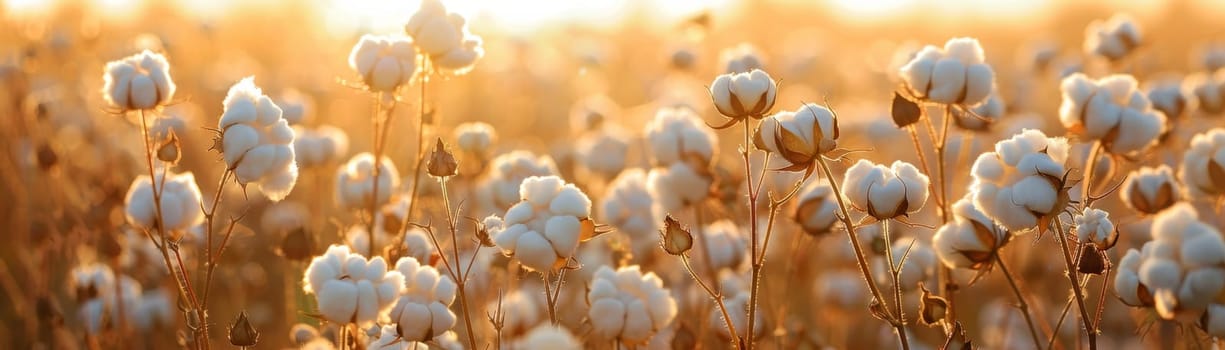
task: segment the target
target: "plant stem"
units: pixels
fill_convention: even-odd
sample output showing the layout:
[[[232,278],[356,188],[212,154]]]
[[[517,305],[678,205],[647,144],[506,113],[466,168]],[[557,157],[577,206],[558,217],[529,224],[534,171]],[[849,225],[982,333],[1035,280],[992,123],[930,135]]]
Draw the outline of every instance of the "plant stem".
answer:
[[[751,248],[751,258],[756,266],[759,253],[758,244],[758,220],[756,206],[760,185],[755,191],[753,184],[750,151],[753,147],[750,137],[750,127],[747,118],[743,123],[743,141],[742,152],[746,177],[745,182],[748,195],[748,202]],[[747,315],[747,329],[746,334],[749,339],[745,339],[749,350],[753,349],[755,343],[752,332],[755,327],[756,306],[759,295],[756,286],[760,276],[760,268],[754,266],[751,273],[752,284],[750,292],[750,300]],[[763,169],[768,165],[763,163]]]
[[[206,238],[205,253],[204,259],[200,259],[205,263],[205,276],[204,289],[202,299],[203,306],[207,309],[210,293],[213,273],[216,263],[213,259],[212,247],[213,245],[213,229],[215,214],[221,200],[221,196],[223,192],[229,176],[233,174],[231,170],[226,170],[219,181],[218,188],[214,196],[213,201],[209,210],[205,212],[205,234]]]
[[[892,251],[892,241],[889,234],[889,223],[892,219],[881,220],[882,234],[887,246],[885,250],[889,269],[895,294],[894,307],[895,318],[898,324],[904,324],[905,318],[902,306],[902,293],[900,279],[900,271],[901,267],[896,265]],[[898,337],[903,346],[903,349],[909,349],[905,327],[896,327]]]
[[[158,246],[168,271],[175,276],[175,281],[181,297],[187,298],[191,307],[201,321],[199,328],[194,330],[196,339],[200,341],[198,345],[203,349],[209,349],[207,327],[207,323],[204,319],[205,313],[191,291],[190,282],[186,280],[186,272],[183,266],[178,266],[179,271],[175,272],[175,267],[170,258],[167,245],[169,241],[164,223],[161,205],[161,196],[167,171],[163,169],[162,186],[159,185],[154,166],[156,159],[153,152],[145,110],[140,110],[141,128],[147,167],[150,178],[150,184],[152,188],[157,225],[156,226],[161,242]]]
[[[425,157],[426,142],[424,136],[426,109],[426,95],[428,80],[431,70],[429,56],[422,55],[422,70],[418,75],[420,90],[419,98],[418,131],[417,136],[418,146],[416,160],[413,173],[413,183],[411,184],[409,205],[403,222],[407,223],[412,216],[417,203],[417,200],[421,170]]]
[[[741,343],[739,334],[736,329],[723,300],[723,296],[719,293],[709,287],[698,275],[693,269],[686,255],[682,254],[680,256],[684,266],[691,276],[708,295],[715,300],[724,320],[728,330],[730,337],[739,348]]]
[[[556,307],[553,301],[552,295],[553,295],[551,287],[551,281],[552,271],[542,272],[542,281],[545,289],[547,310],[552,325],[557,326],[559,323],[556,314]]]
[[[1029,305],[1023,295],[1014,276],[1008,268],[1003,258],[996,252],[995,257],[997,264],[1001,269],[1013,292],[1018,302],[1018,307],[1022,313],[1025,319],[1031,336],[1034,343],[1035,348],[1041,348],[1041,343],[1040,336],[1036,328],[1029,309]]]
[[[453,258],[456,263],[451,277],[456,281],[458,287],[457,292],[464,318],[469,348],[472,349],[477,349],[473,327],[465,290],[468,274],[464,273],[463,268],[460,262],[459,242],[457,234],[457,227],[455,215],[453,215],[447,186],[448,178],[439,178],[439,180],[442,196],[447,215],[452,242],[454,256]],[[445,256],[440,247],[438,247],[440,255]],[[473,264],[469,262],[469,268]]]
[[[1067,241],[1067,237],[1060,219],[1057,214],[1053,219],[1058,235],[1056,238],[1060,246],[1064,258],[1067,271],[1066,274],[1073,291],[1084,327],[1088,336],[1090,349],[1095,350],[1097,347],[1096,340],[1096,336],[1092,322],[1088,315],[1088,311],[1084,304],[1084,299],[1081,286],[1079,286],[1076,267],[1072,260]]]
[[[375,256],[375,233],[376,219],[379,214],[378,201],[379,185],[380,181],[382,160],[383,147],[380,124],[382,106],[381,93],[375,93],[374,98],[375,106],[373,118],[373,129],[374,145],[373,149],[374,165],[372,171],[372,190],[369,201],[369,219],[367,227],[368,243],[368,258]]]
[[[947,169],[946,162],[947,141],[952,119],[951,106],[945,104],[942,131],[938,143],[934,143],[937,160],[937,181],[931,183],[934,189],[938,182],[937,202],[940,207],[941,223],[948,223],[951,218],[950,205],[947,191],[948,185],[946,173]],[[953,295],[956,288],[956,283],[952,276],[951,269],[941,264],[940,271],[938,275],[941,293],[948,303],[948,315],[950,319],[956,320],[956,309]],[[930,116],[928,120],[930,126]]]
[[[1093,176],[1094,177],[1097,160],[1100,155],[1102,146],[1101,141],[1095,141],[1092,145],[1085,164],[1084,177],[1082,183],[1081,204],[1083,208],[1087,208],[1091,197]]]
[[[827,178],[838,204],[841,214],[840,219],[845,227],[853,249],[855,253],[858,266],[875,300],[881,304],[884,310],[888,310],[887,303],[878,287],[876,285],[861,244],[855,232],[855,227],[850,218],[849,211],[841,193],[839,184],[833,177],[832,173],[826,161],[823,157],[818,157],[817,161]],[[904,325],[895,319],[897,318],[890,315],[891,320],[887,320],[898,330],[898,334],[904,334]],[[904,336],[900,340],[904,349],[909,349],[908,341]]]

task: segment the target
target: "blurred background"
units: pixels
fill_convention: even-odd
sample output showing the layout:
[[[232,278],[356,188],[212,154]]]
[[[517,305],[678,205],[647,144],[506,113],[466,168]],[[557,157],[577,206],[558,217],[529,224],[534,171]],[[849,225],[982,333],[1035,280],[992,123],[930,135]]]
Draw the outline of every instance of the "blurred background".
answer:
[[[711,124],[721,120],[708,105],[705,87],[722,70],[719,52],[746,42],[756,47],[771,75],[782,83],[778,109],[794,109],[804,102],[828,101],[839,113],[849,147],[875,147],[879,152],[863,156],[877,160],[914,158],[902,134],[887,119],[897,68],[923,44],[939,45],[950,37],[973,36],[982,42],[1010,114],[1026,114],[1023,124],[1063,136],[1056,115],[1059,100],[1058,79],[1068,72],[1123,69],[1145,82],[1202,71],[1225,42],[1225,1],[1199,0],[1058,1],[899,0],[757,1],[714,0],[449,0],[451,10],[467,15],[470,31],[483,38],[486,55],[468,75],[431,81],[429,98],[442,122],[428,132],[445,136],[460,122],[481,121],[492,124],[500,135],[497,150],[526,149],[553,156],[566,174],[573,128],[566,126],[576,102],[593,95],[605,94],[621,107],[614,122],[637,133],[661,105],[690,101]],[[0,0],[0,138],[4,146],[0,171],[0,299],[0,348],[24,349],[58,335],[76,340],[76,296],[68,289],[67,271],[115,241],[101,232],[123,232],[122,200],[131,179],[144,171],[138,131],[131,118],[108,114],[101,92],[104,63],[147,49],[165,53],[180,100],[166,110],[184,143],[184,168],[194,171],[205,196],[215,192],[220,173],[206,127],[215,126],[227,88],[249,75],[272,97],[298,91],[309,107],[304,125],[332,124],[348,132],[351,153],[372,149],[371,94],[348,86],[357,78],[347,64],[349,52],[362,34],[397,34],[420,3],[412,0]],[[286,298],[302,298],[282,286],[299,278],[302,266],[288,266],[275,255],[281,238],[258,234],[259,215],[268,203],[253,200],[221,268],[214,327],[226,325],[243,308],[266,337],[260,347],[285,348],[289,325],[304,318],[280,307]],[[1144,45],[1125,62],[1102,62],[1084,56],[1085,25],[1117,13],[1129,13],[1144,31]],[[304,173],[291,199],[318,204],[319,231],[333,241],[342,214],[326,205],[332,169]],[[416,107],[396,109],[387,153],[406,173],[416,152]],[[171,329],[140,339],[133,348],[173,347],[176,335]],[[722,135],[720,165],[739,170],[734,135]],[[1026,272],[1063,289],[1053,272],[1040,269]],[[646,166],[640,145],[631,146],[629,166]],[[231,187],[225,196],[240,204],[242,193]],[[222,212],[235,215],[241,208],[234,204]],[[1110,334],[1133,334],[1124,326]],[[998,280],[984,287],[1002,291]]]

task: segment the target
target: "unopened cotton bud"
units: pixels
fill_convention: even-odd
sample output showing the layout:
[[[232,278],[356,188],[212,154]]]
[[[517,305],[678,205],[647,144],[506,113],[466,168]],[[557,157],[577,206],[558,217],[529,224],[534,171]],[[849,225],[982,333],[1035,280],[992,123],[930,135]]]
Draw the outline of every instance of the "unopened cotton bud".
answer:
[[[181,157],[181,152],[179,139],[173,131],[170,131],[168,135],[158,148],[156,153],[159,160],[173,166],[177,164]]]
[[[431,152],[427,167],[427,172],[432,176],[443,178],[454,176],[458,174],[458,164],[454,156],[446,147],[440,137],[436,143],[434,150]]]
[[[692,248],[693,242],[693,236],[687,228],[683,227],[680,222],[670,215],[665,216],[664,228],[661,230],[662,242],[662,247],[668,254],[675,255],[679,255],[684,254]]]
[[[248,347],[255,346],[258,342],[260,333],[251,325],[246,313],[242,311],[234,322],[230,326],[228,334],[228,338],[231,344],[238,347]]]

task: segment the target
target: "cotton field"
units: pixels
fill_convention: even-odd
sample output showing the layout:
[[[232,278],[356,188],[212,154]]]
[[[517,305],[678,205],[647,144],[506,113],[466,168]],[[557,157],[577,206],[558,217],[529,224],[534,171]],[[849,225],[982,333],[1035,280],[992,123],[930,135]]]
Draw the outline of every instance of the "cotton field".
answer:
[[[250,349],[1218,349],[1225,345],[1225,27],[1225,4],[1209,1],[738,0],[520,1],[462,0],[0,0],[0,259],[0,349]]]

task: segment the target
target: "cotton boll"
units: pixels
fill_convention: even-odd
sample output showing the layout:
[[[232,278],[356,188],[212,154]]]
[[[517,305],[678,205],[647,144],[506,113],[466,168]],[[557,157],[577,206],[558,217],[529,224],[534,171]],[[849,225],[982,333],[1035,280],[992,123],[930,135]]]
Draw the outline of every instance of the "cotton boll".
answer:
[[[413,38],[418,49],[424,54],[428,55],[439,70],[457,75],[463,74],[470,70],[473,64],[485,54],[481,44],[481,38],[469,33],[465,18],[458,14],[451,12],[438,0],[427,0],[422,2],[420,8],[409,20],[404,30]]]
[[[566,184],[557,176],[533,177],[525,178],[520,187],[520,197],[524,199],[507,211],[503,222],[493,227],[488,227],[494,242],[506,255],[517,258],[526,268],[538,271],[550,271],[573,255],[584,230],[581,222],[589,219],[591,203],[587,196],[572,184]]]
[[[106,72],[103,77],[103,97],[110,106],[115,107],[125,112],[132,110],[147,110],[168,104],[173,97],[176,87],[169,74],[169,65],[164,55],[145,50],[140,53],[114,61],[108,62],[105,68]]]
[[[343,245],[331,245],[324,254],[313,259],[305,272],[304,281],[306,293],[315,294],[320,314],[328,321],[344,324],[351,323],[367,326],[373,323],[390,308],[403,287],[404,277],[399,271],[387,271],[386,264],[382,258],[378,257],[368,260],[362,255],[352,253],[348,247]]]
[[[1075,217],[1074,219],[1078,240],[1082,243],[1094,243],[1099,249],[1104,250],[1113,246],[1118,237],[1118,233],[1113,224],[1109,218],[1109,213],[1100,209],[1090,208],[1084,211],[1081,215]]]
[[[662,281],[653,273],[643,273],[636,264],[615,270],[603,265],[594,275],[592,285],[597,286],[589,291],[587,297],[591,304],[589,313],[594,335],[601,339],[614,339],[629,344],[646,344],[654,333],[670,324],[677,313],[677,306],[668,289],[662,288]]]
[[[413,41],[407,37],[397,36],[378,36],[367,34],[361,37],[350,53],[349,66],[358,74],[369,89],[379,92],[393,92],[398,88],[409,83],[416,72],[416,52],[412,47]]]
[[[703,235],[701,241],[705,242],[710,259],[707,265],[716,270],[727,268],[734,270],[744,260],[747,249],[748,241],[734,222],[726,220],[721,220],[707,226],[701,231]]]
[[[375,190],[374,158],[372,154],[363,152],[350,159],[348,163],[338,169],[336,186],[336,199],[339,206],[346,209],[365,208],[369,206]],[[378,164],[379,168],[377,177],[378,189],[375,205],[380,206],[387,204],[393,193],[398,191],[400,178],[394,164],[390,159],[384,156]]]
[[[691,162],[693,166],[705,167],[710,165],[715,156],[715,147],[717,139],[714,133],[700,118],[692,109],[681,107],[661,108],[652,120],[648,122],[645,128],[648,149],[652,164],[665,167],[680,162]]]
[[[764,68],[764,60],[759,49],[752,45],[747,43],[741,43],[741,44],[721,50],[719,57],[719,67],[722,67],[724,73],[742,73],[749,72],[755,69],[760,69]]]
[[[520,185],[524,179],[533,176],[546,176],[559,174],[553,159],[548,156],[537,156],[527,151],[519,150],[497,156],[492,160],[489,173],[480,181],[477,191],[478,199],[487,212],[504,212],[512,206],[520,201]]]
[[[392,321],[398,325],[399,334],[404,340],[426,342],[446,332],[455,325],[456,317],[449,307],[454,300],[457,286],[448,277],[444,277],[432,266],[420,264],[415,258],[405,257],[396,262],[395,271],[404,276],[404,284],[389,314]]]
[[[600,205],[601,222],[611,225],[615,230],[628,236],[634,257],[638,259],[648,256],[657,249],[660,238],[657,232],[657,224],[663,220],[657,217],[652,209],[655,201],[647,187],[646,174],[642,169],[627,169],[617,176],[607,188]]]
[[[629,139],[626,132],[615,126],[608,126],[600,130],[588,133],[579,138],[577,146],[577,161],[581,167],[590,173],[605,179],[614,177],[625,167],[629,146]]]
[[[1187,89],[1195,99],[1199,110],[1203,113],[1211,115],[1215,115],[1225,112],[1225,70],[1218,70],[1212,73],[1199,73],[1189,76],[1185,82]]]
[[[678,212],[694,204],[706,199],[710,194],[714,179],[712,174],[696,170],[686,163],[677,163],[667,167],[650,169],[647,179],[647,189],[657,201],[654,206],[657,216],[662,216],[666,213],[673,213]]]
[[[224,111],[217,128],[222,130],[221,151],[229,170],[232,170],[238,183],[245,185],[253,184],[268,198],[273,201],[280,201],[292,190],[298,175],[293,144],[295,133],[283,118],[281,109],[255,85],[253,77],[246,77],[230,88],[223,102]]]
[[[916,212],[921,209],[927,199],[929,178],[908,163],[896,161],[889,167],[872,163],[866,160],[861,160],[848,169],[843,185],[843,194],[856,209],[865,211],[870,215],[879,219],[888,219]]]
[[[954,121],[957,126],[969,131],[988,131],[990,127],[1000,120],[1006,112],[1004,103],[998,92],[992,92],[988,98],[982,103],[969,109],[970,113],[953,110]]]
[[[950,268],[980,269],[991,264],[994,254],[1005,241],[1008,233],[996,224],[975,206],[974,202],[968,198],[963,198],[953,205],[953,220],[940,227],[932,238],[932,247],[940,261]]]
[[[1154,218],[1152,227],[1154,240],[1143,244],[1138,261],[1131,250],[1121,263],[1121,271],[1115,281],[1115,287],[1126,303],[1133,305],[1155,305],[1161,318],[1187,320],[1200,316],[1225,288],[1225,241],[1215,228],[1199,221],[1193,207],[1186,203],[1179,203],[1160,213]],[[1139,283],[1133,280],[1133,276],[1138,276]]]
[[[497,137],[496,132],[492,126],[486,123],[480,122],[461,123],[456,127],[454,133],[457,147],[462,151],[474,154],[483,155],[490,151]]]
[[[839,131],[837,121],[832,111],[825,107],[809,103],[794,112],[785,111],[779,112],[762,121],[755,134],[754,143],[757,148],[780,156],[791,164],[788,170],[802,170],[810,168],[817,157],[836,148]]]
[[[1178,177],[1184,185],[1184,189],[1188,198],[1193,199],[1218,197],[1225,194],[1225,152],[1225,129],[1216,128],[1203,133],[1195,135],[1184,155],[1178,171]]]
[[[1160,136],[1166,129],[1166,115],[1158,110],[1153,109],[1148,97],[1139,90],[1135,78],[1129,75],[1113,75],[1094,81],[1082,74],[1078,73],[1065,78],[1061,85],[1063,96],[1060,108],[1060,120],[1069,131],[1090,140],[1100,140],[1109,152],[1124,155],[1140,152],[1155,144]]]
[[[821,181],[812,180],[803,188],[799,194],[793,220],[801,226],[805,233],[819,235],[832,232],[834,226],[837,221],[836,213],[838,209],[832,188],[827,184]]]
[[[576,350],[582,348],[582,343],[564,328],[556,326],[546,325],[542,325],[534,328],[523,338],[518,341],[518,348],[527,349],[552,350]]]
[[[314,168],[334,163],[342,156],[348,152],[349,141],[347,136],[343,130],[329,125],[322,125],[311,130],[297,125],[294,129],[295,138],[293,144],[296,161],[301,168]]]
[[[751,72],[722,74],[711,83],[710,92],[715,106],[719,113],[731,119],[738,120],[750,117],[760,119],[774,107],[777,91],[777,83],[765,72],[754,68]]]
[[[1121,13],[1116,14],[1106,21],[1095,20],[1087,26],[1085,32],[1084,51],[1089,54],[1103,57],[1113,61],[1121,59],[1137,48],[1141,43],[1141,34],[1138,26],[1130,16]]]
[[[1034,228],[1042,216],[1053,214],[1063,209],[1052,206],[1059,203],[1060,196],[1065,196],[1058,180],[1064,177],[1064,164],[1068,155],[1067,139],[1046,137],[1041,131],[1026,129],[1020,133],[996,144],[995,151],[981,154],[971,168],[972,180],[970,191],[975,207],[1008,229],[1018,231]]]
[[[1148,99],[1152,102],[1153,108],[1161,112],[1169,119],[1179,119],[1183,114],[1189,103],[1187,96],[1184,94],[1180,85],[1176,83],[1164,83],[1155,85],[1148,90],[1147,95]]]
[[[970,106],[984,102],[994,89],[995,79],[993,70],[986,64],[982,48],[975,38],[953,38],[948,41],[943,49],[932,46],[925,47],[900,69],[900,75],[911,93],[921,99],[943,104],[960,104]]]
[[[159,230],[158,209],[154,202],[154,186],[159,186],[161,216],[160,229],[164,229],[173,238],[181,237],[184,231],[203,222],[204,217],[200,209],[202,195],[191,172],[167,175],[166,169],[158,169],[155,182],[148,175],[141,175],[132,183],[125,197],[125,215],[129,223],[152,232]]]

